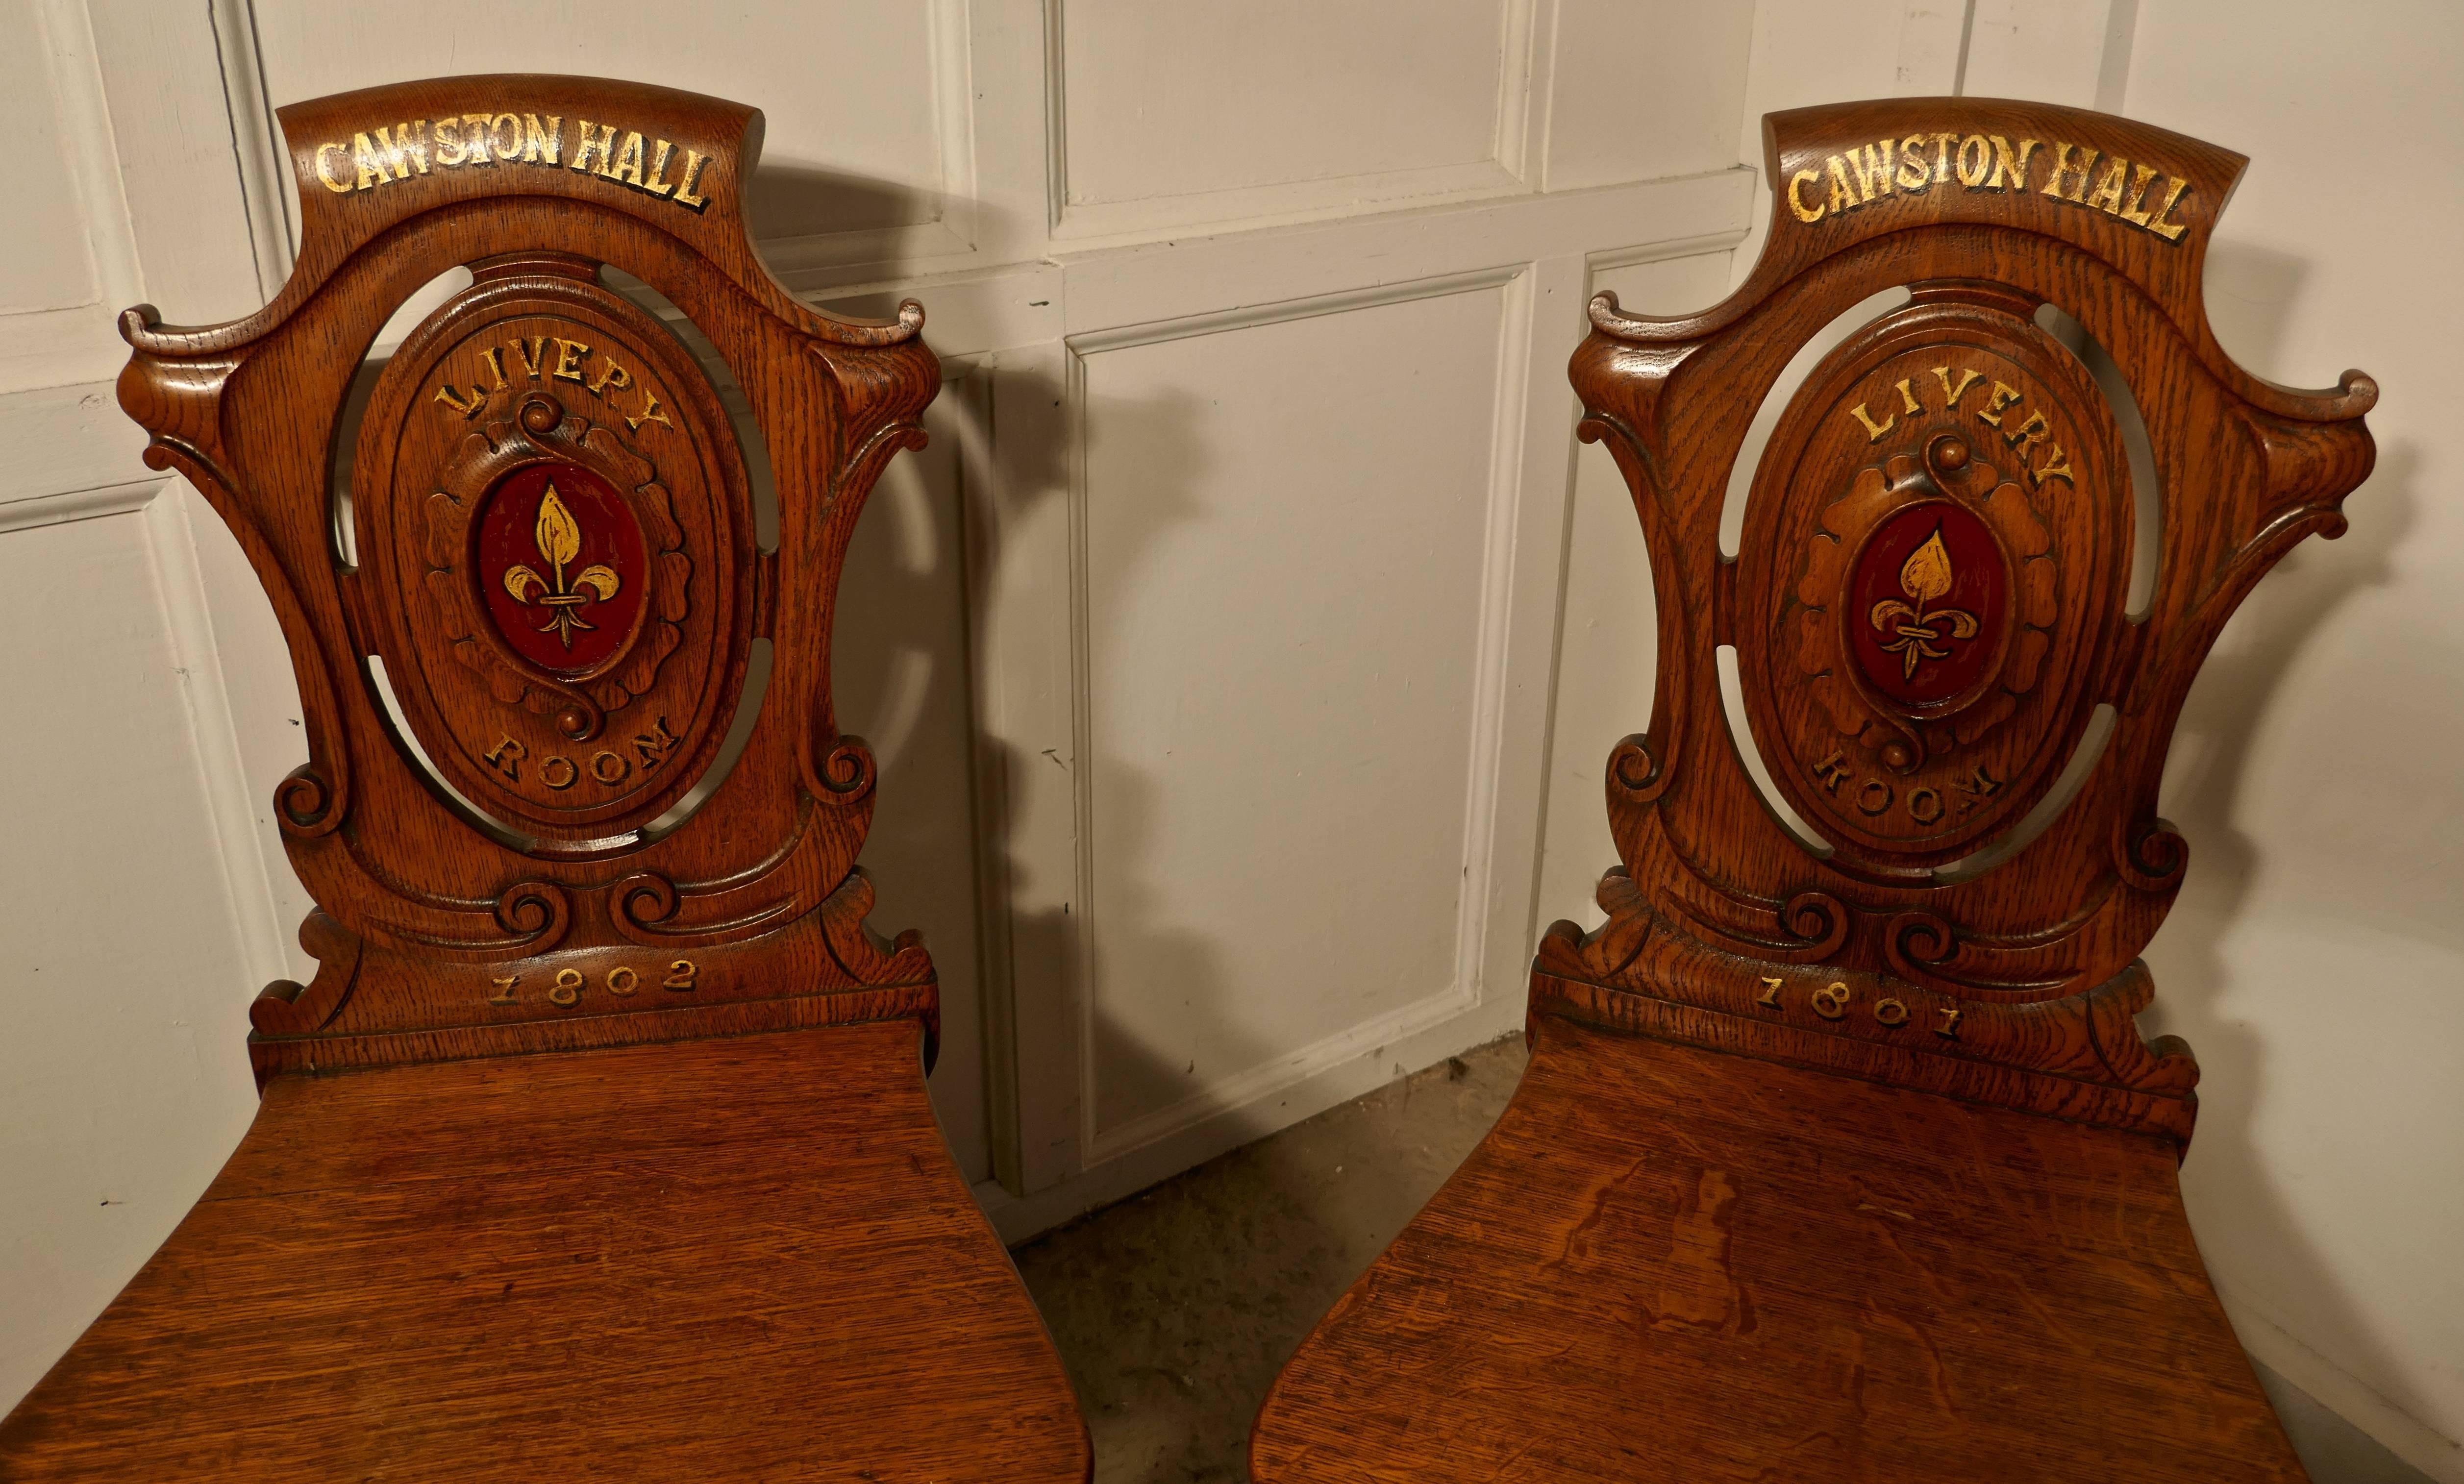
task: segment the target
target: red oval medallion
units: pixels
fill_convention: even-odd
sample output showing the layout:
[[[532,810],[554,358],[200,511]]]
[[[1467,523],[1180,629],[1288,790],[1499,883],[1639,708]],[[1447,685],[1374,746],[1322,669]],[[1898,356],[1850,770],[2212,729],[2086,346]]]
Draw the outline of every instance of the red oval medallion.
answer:
[[[1926,708],[1958,699],[1973,687],[2002,648],[2010,578],[1999,544],[1989,528],[1963,505],[1931,499],[1900,510],[1874,529],[1851,577],[1843,619],[1850,644],[1868,683],[1882,695],[1908,708]]]
[[[570,677],[596,670],[627,647],[643,611],[647,584],[644,542],[639,525],[620,495],[600,477],[574,464],[532,464],[505,477],[490,493],[473,530],[473,576],[482,587],[488,611],[505,643],[525,661],[546,671]]]

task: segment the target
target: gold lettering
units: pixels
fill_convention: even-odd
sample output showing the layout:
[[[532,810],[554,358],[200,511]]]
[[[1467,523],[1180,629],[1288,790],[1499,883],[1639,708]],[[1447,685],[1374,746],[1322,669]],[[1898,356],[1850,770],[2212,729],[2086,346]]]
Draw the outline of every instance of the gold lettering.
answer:
[[[1909,379],[1903,379],[1895,383],[1903,400],[1904,412],[1911,415],[1920,413],[1923,409],[1911,391]]]
[[[370,132],[378,166],[377,173],[380,181],[407,179],[410,172],[387,128],[379,125]]]
[[[1787,194],[1788,203],[1797,219],[1808,224],[1818,222],[1825,214],[1825,207],[1818,206],[1808,207],[1798,194],[1801,187],[1808,184],[1819,184],[1820,178],[1815,171],[1806,170],[1796,172],[1792,176]],[[336,187],[346,190],[347,186]]]
[[[1827,1019],[1837,1020],[1843,1016],[1852,999],[1852,993],[1843,982],[1836,981],[1811,993],[1810,1002],[1816,1013]]]
[[[520,156],[523,144],[522,125],[519,117],[510,113],[501,113],[494,116],[489,128],[489,144],[499,159],[507,163],[515,163]]]
[[[2066,461],[2066,455],[2061,446],[2057,443],[2050,445],[2045,464],[2031,471],[2035,484],[2040,488],[2049,478],[2059,478],[2076,486],[2075,471]]]
[[[1856,796],[1856,805],[1859,812],[1869,817],[1879,816],[1889,808],[1895,797],[1895,792],[1888,783],[1880,779],[1866,779]]]
[[[659,138],[655,142],[655,152],[641,188],[650,195],[668,197],[676,187],[663,177],[674,146],[669,141]]]
[[[1905,1023],[1909,1017],[1909,1013],[1904,1003],[1894,997],[1886,997],[1875,1003],[1874,1012],[1876,1021],[1887,1027],[1896,1027]]]
[[[1936,143],[1936,159],[1931,170],[1931,184],[1947,183],[1952,177],[1950,142],[1959,137],[1953,130],[1934,134],[1928,137]]]
[[[550,373],[552,377],[581,383],[585,380],[581,362],[588,358],[592,348],[584,342],[557,338],[556,343],[559,348],[556,361]]]
[[[1989,136],[1994,150],[1994,164],[1991,174],[1984,184],[1984,188],[1998,190],[2005,189],[2006,171],[2010,183],[2007,188],[2023,191],[2028,188],[2028,175],[2030,157],[2040,142],[2033,139],[2022,139],[2015,151],[2002,136]]]
[[[1938,792],[1931,787],[1921,787],[1912,791],[1905,802],[1906,809],[1911,818],[1921,825],[1930,825],[1942,819],[1947,811]]]
[[[441,168],[462,165],[469,157],[469,152],[461,138],[457,120],[448,118],[436,120],[432,125],[431,133],[435,148],[435,162]]]
[[[1979,420],[1998,427],[2001,424],[2001,413],[2021,399],[2022,393],[1996,380],[1987,405],[1976,414]]]
[[[1896,415],[1888,414],[1881,424],[1877,425],[1870,416],[1865,404],[1861,403],[1851,408],[1852,415],[1867,430],[1869,444],[1879,441],[1896,424]]]
[[[592,755],[590,770],[594,777],[604,785],[612,787],[620,784],[629,775],[631,764],[617,753],[602,750]]]
[[[645,773],[653,770],[666,760],[668,754],[677,744],[678,740],[669,731],[667,719],[663,715],[656,718],[650,731],[636,734],[631,740]]]
[[[2091,171],[2101,153],[2093,146],[2079,146],[2084,152],[2075,165],[2070,163],[2073,145],[2059,141],[2055,142],[2048,182],[2040,193],[2075,203],[2081,202]],[[2066,194],[2061,188],[2063,177],[2075,169],[2079,178],[2077,186]]]
[[[427,145],[428,120],[422,119],[414,124],[396,124],[391,139],[382,126],[375,131],[375,140],[390,162],[396,180],[408,179],[412,169],[405,165],[406,158],[418,174],[425,175],[429,171]]]
[[[578,139],[574,160],[570,168],[577,172],[589,171],[594,153],[600,158],[600,173],[605,174],[605,163],[613,148],[615,130],[613,125],[595,125],[584,117],[577,120]]]
[[[492,978],[491,982],[498,992],[488,999],[488,1003],[500,1005],[516,1003],[515,988],[518,981],[519,974]]]
[[[633,384],[633,380],[628,370],[609,358],[603,357],[603,371],[598,379],[588,383],[588,390],[604,398],[610,389],[621,390]]]
[[[1903,192],[1920,193],[1928,188],[1932,181],[1932,173],[1923,158],[1923,149],[1926,137],[1921,134],[1909,136],[1902,142],[1896,182]]]
[[[2114,157],[2101,181],[2083,204],[2093,209],[2103,209],[2109,214],[2119,215],[2130,163],[2125,157]]]
[[[503,368],[500,347],[490,347],[483,355],[483,359],[494,374],[495,390],[507,389],[508,383]]]
[[[637,432],[644,423],[654,421],[673,427],[672,422],[660,410],[659,400],[646,389],[646,405],[642,413],[635,415],[618,414],[626,419],[629,430]]]
[[[489,153],[489,129],[492,116],[483,112],[463,115],[461,121],[471,127],[467,136],[468,163],[473,164],[492,164],[495,163]]]
[[[670,973],[662,982],[662,987],[672,991],[685,992],[695,988],[698,968],[693,961],[680,958],[670,963]]]
[[[529,379],[535,382],[540,378],[548,337],[539,336],[526,342],[519,339],[510,340],[506,343],[513,348],[522,363],[522,368]]]
[[[2160,173],[2156,168],[2143,163],[2136,165],[2136,177],[2124,202],[2121,205],[2116,212],[2121,218],[2142,228],[2148,227],[2149,213],[2143,209],[2134,209],[2144,202],[2146,189],[2151,181]]]
[[[1836,795],[1839,784],[1847,778],[1848,774],[1844,764],[1844,756],[1841,751],[1836,749],[1827,758],[1811,766],[1815,777],[1823,784],[1828,792]]]
[[[328,142],[319,146],[316,156],[316,173],[326,188],[336,193],[348,194],[355,188],[353,185],[338,178],[333,172],[326,160],[327,153],[340,154],[348,164],[351,153],[342,144]]]
[[[645,141],[639,131],[627,131],[624,143],[610,170],[604,172],[608,178],[639,188],[643,183],[642,168],[644,161]]]
[[[539,765],[539,778],[549,789],[561,792],[570,788],[579,780],[579,771],[569,758],[561,755],[552,755]],[[560,770],[556,776],[551,776],[551,768]]]
[[[1981,377],[1979,373],[1969,368],[1962,368],[1960,380],[1954,384],[1948,377],[1948,366],[1938,366],[1931,369],[1940,381],[1946,393],[1946,410],[1955,411],[1967,389]]]
[[[688,149],[685,172],[672,198],[675,203],[698,213],[707,203],[706,197],[697,193],[696,187],[702,174],[710,160],[696,151]]]
[[[1826,164],[1830,186],[1826,207],[1834,215],[1859,207],[1862,203],[1849,182],[1840,157],[1833,155],[1827,158]]]
[[[1956,174],[1961,185],[1971,190],[1981,188],[1985,184],[1989,169],[1993,162],[1992,149],[1983,135],[1969,135],[1961,140],[1955,160]]]
[[[570,1007],[577,1003],[586,979],[579,969],[566,968],[558,971],[547,997],[553,1003],[561,1007]]]
[[[367,133],[354,134],[352,144],[352,158],[357,169],[354,189],[368,189],[388,180],[385,164],[371,143]]]
[[[2005,443],[2013,448],[2024,462],[2027,458],[2030,449],[2046,441],[2050,426],[2043,410],[2031,410],[2025,421],[2015,428],[2003,431]]]
[[[439,384],[431,399],[442,403],[467,419],[475,417],[484,403],[484,393],[475,386],[467,394],[457,395],[451,382]]]
[[[521,163],[556,166],[561,164],[561,115],[546,115],[543,126],[539,115],[526,114],[522,116],[523,139]]]
[[[639,983],[639,973],[628,966],[619,966],[608,971],[605,979],[605,986],[609,993],[621,996],[628,996],[636,993]]]
[[[2185,192],[2189,183],[2180,177],[2168,177],[2168,189],[2163,204],[2153,214],[2153,220],[2148,223],[2147,229],[2170,241],[2178,239],[2186,229],[2186,224],[2172,223],[2167,220],[2177,202]]]
[[[1963,1015],[1963,1011],[1956,1007],[1943,1007],[1939,1012],[1945,1018],[1945,1024],[1934,1031],[1937,1036],[1955,1040],[1959,1038],[1957,1027]]]
[[[484,754],[484,760],[500,771],[509,780],[519,781],[519,760],[527,754],[527,748],[521,743],[506,733],[493,750]]]
[[[1847,151],[1847,160],[1855,175],[1855,180],[1865,203],[1870,203],[1877,195],[1890,195],[1895,161],[1895,143],[1888,139],[1875,143]]]
[[[1778,1008],[1776,997],[1783,984],[1783,980],[1776,976],[1762,976],[1759,982],[1765,987],[1762,993],[1755,1002],[1759,1006]]]

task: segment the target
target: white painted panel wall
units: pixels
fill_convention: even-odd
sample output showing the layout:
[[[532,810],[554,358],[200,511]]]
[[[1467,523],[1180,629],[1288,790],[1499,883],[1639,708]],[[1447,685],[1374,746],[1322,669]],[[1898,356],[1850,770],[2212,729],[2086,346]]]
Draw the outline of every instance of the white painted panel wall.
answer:
[[[1407,26],[1381,6],[1293,0],[1225,6],[1148,3],[1144,0],[1068,0],[1060,12],[1067,205],[1092,205],[1494,162],[1507,27],[1528,22],[1528,7],[1492,0],[1431,0],[1416,8]]]
[[[1373,1040],[1462,1009],[1478,967],[1463,963],[1469,852],[1464,802],[1474,789],[1478,642],[1507,295],[1491,286],[1108,349],[1085,357],[1087,601],[1094,1064],[1090,1146],[1100,1158],[1177,1131],[1278,1059],[1376,1025]],[[1352,387],[1391,380],[1385,417],[1363,423]]]
[[[1555,52],[1546,149],[1546,188],[1559,190],[1727,168],[1737,164],[1732,122],[1742,106],[1755,11],[1750,4],[1705,4],[1699,0],[1557,0]]]
[[[30,0],[13,0],[0,21],[0,130],[23,143],[25,163],[11,193],[12,226],[21,235],[7,281],[0,284],[0,315],[78,308],[97,302],[99,287],[73,174],[74,156],[62,135],[61,100],[50,78],[53,58],[43,16]]]
[[[12,698],[41,698],[0,732],[0,771],[17,790],[58,791],[61,804],[12,797],[8,846],[0,852],[0,899],[10,903],[0,1010],[11,1029],[7,1074],[0,1077],[0,1398],[22,1394],[183,1216],[253,1114],[253,1088],[241,1045],[248,1031],[244,955],[224,883],[217,824],[208,804],[183,647],[175,641],[157,541],[183,534],[150,506],[160,483],[123,491],[125,513],[14,528],[50,512],[0,505],[0,686]]]
[[[2200,1133],[2182,1172],[2197,1234],[2246,1344],[2262,1360],[2439,1478],[2464,1481],[2464,1126],[2455,1093],[2464,1076],[2464,788],[2453,743],[2464,731],[2464,499],[2450,390],[2464,321],[2452,282],[2464,222],[2464,111],[2453,84],[2464,13],[2439,2],[2320,9],[2181,0],[2141,8],[2123,103],[2130,115],[2228,144],[2254,160],[2220,226],[2206,277],[2211,318],[2225,349],[2257,375],[2291,385],[2324,386],[2350,364],[2379,379],[2378,472],[2345,503],[2352,527],[2337,543],[2308,542],[2243,605],[2190,695],[2162,802],[2193,849],[2184,894],[2148,955],[2159,985],[2158,1024],[2189,1038],[2205,1069]]]

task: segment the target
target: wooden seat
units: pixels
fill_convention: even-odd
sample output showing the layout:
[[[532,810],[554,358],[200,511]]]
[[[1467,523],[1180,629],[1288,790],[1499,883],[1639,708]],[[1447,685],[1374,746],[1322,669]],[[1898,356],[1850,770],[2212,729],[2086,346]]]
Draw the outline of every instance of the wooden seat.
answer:
[[[2217,1302],[2184,1214],[2175,1168],[2192,1129],[2197,1066],[2178,1040],[2143,1041],[2133,1020],[2154,993],[2138,954],[2181,885],[2188,847],[2155,814],[2158,779],[2180,701],[2227,615],[2271,564],[2305,535],[2342,533],[2341,500],[2369,472],[2371,382],[2352,372],[2336,392],[2295,393],[2248,378],[2215,345],[2198,298],[2206,242],[2242,158],[2164,130],[2077,110],[1983,100],[1908,99],[1800,110],[1765,120],[1775,217],[1762,262],[1730,300],[1683,319],[1636,319],[1601,295],[1573,365],[1586,441],[1605,441],[1629,482],[1651,551],[1661,648],[1652,729],[1614,749],[1604,786],[1621,863],[1601,882],[1602,928],[1545,933],[1530,984],[1529,1069],[1496,1130],[1315,1330],[1278,1378],[1252,1433],[1259,1484],[1365,1480],[2284,1480],[2303,1477]],[[1851,330],[1791,398],[1754,471],[1734,559],[1719,549],[1724,499],[1748,425],[1785,365],[1825,323],[1894,285],[1910,299]],[[2134,491],[2120,418],[2045,304],[2072,315],[2117,367],[2145,419],[2157,488]],[[1715,651],[1733,644],[1746,723],[1731,730]],[[2152,594],[2133,611],[2133,558],[2153,563]],[[1744,767],[1747,745],[1767,764],[1775,802]],[[2161,525],[2134,519],[2134,496],[2161,499]]]
[[[122,405],[154,435],[147,461],[187,474],[231,525],[267,587],[297,667],[310,756],[275,799],[293,862],[319,904],[300,932],[320,971],[258,998],[249,1048],[264,1097],[242,1146],[159,1253],[0,1428],[0,1474],[13,1480],[258,1478],[1085,1480],[1091,1456],[1067,1381],[1034,1309],[942,1142],[923,1082],[939,1012],[932,961],[912,933],[885,944],[865,928],[872,890],[855,864],[873,809],[873,759],[832,720],[828,644],[839,573],[865,495],[939,383],[916,305],[879,324],[817,314],[771,281],[745,238],[738,192],[759,153],[759,115],[709,98],[582,78],[500,76],[404,84],[283,110],[303,208],[299,267],[274,305],[239,324],[183,331],[131,310]],[[649,284],[703,332],[740,382],[778,491],[776,547],[762,546],[746,451],[693,354],[656,316],[600,282],[603,263]],[[410,293],[458,264],[475,280],[424,319],[378,375],[357,435],[347,515],[337,512],[330,453],[363,353]],[[759,639],[774,662],[740,757],[717,772]]]

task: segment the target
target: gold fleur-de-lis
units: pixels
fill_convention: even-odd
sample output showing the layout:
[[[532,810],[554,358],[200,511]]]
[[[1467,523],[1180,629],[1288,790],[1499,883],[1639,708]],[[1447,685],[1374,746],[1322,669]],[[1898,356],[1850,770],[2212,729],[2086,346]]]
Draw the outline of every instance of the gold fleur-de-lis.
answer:
[[[564,568],[580,556],[583,534],[579,523],[550,482],[542,494],[534,530],[535,548],[551,568],[554,579],[545,578],[527,564],[517,564],[502,574],[502,585],[517,603],[532,604],[534,588],[539,604],[549,609],[549,620],[538,631],[556,633],[563,646],[570,650],[573,631],[594,629],[579,611],[584,603],[611,599],[622,586],[618,573],[605,564],[591,564],[574,576],[568,587]]]
[[[1903,655],[1904,680],[1911,680],[1922,660],[1948,658],[1950,643],[1973,639],[1979,628],[1976,617],[1963,610],[1944,608],[1927,615],[1925,604],[1950,593],[1956,575],[1938,524],[1932,535],[1906,558],[1899,575],[1901,589],[1914,604],[1895,600],[1881,600],[1870,610],[1869,622],[1879,632],[1899,636],[1881,643],[1882,650]]]

